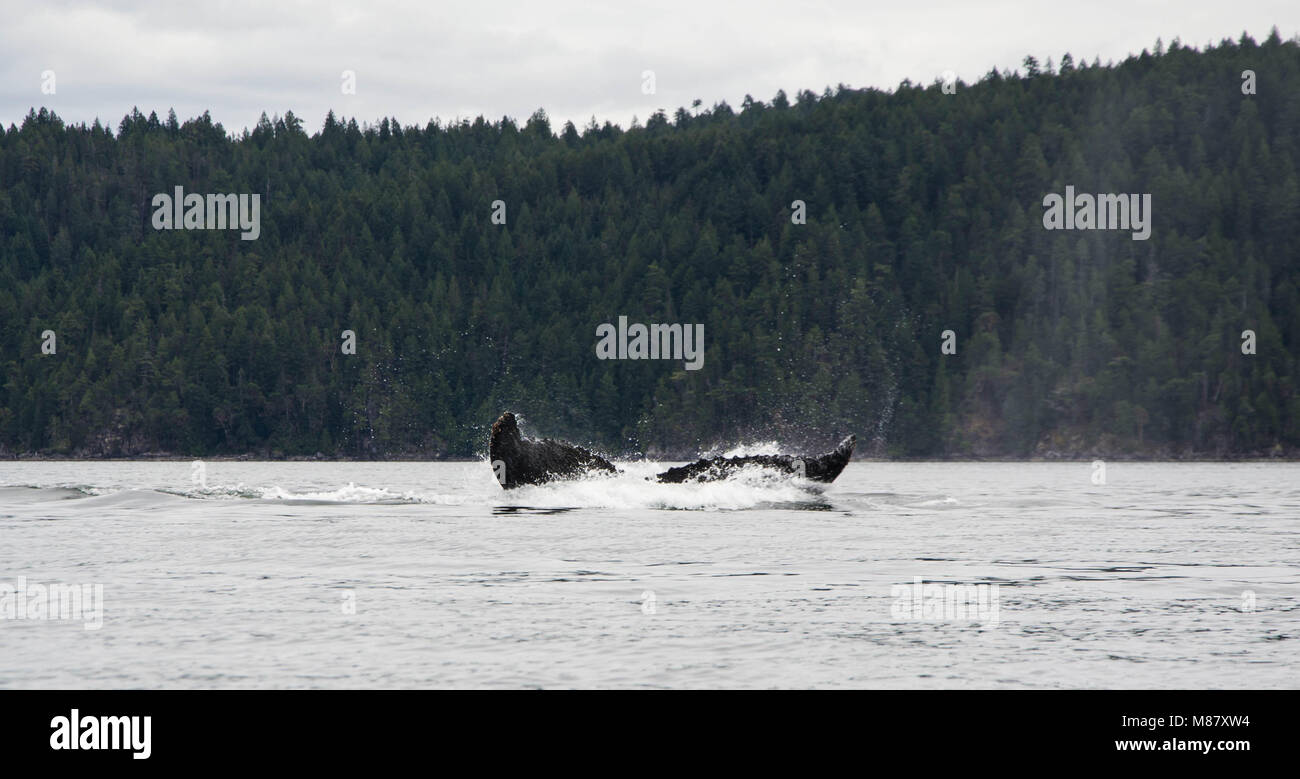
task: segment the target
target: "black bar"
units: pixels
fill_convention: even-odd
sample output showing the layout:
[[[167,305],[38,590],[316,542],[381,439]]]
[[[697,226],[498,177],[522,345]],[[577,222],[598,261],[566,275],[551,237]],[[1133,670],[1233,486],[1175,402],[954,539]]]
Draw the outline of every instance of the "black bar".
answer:
[[[367,766],[395,761],[471,761],[465,769],[519,759],[534,768],[584,765],[603,749],[624,753],[630,764],[682,765],[690,753],[736,766],[802,758],[820,765],[832,757],[850,760],[849,765],[883,767],[893,758],[918,768],[936,765],[1063,768],[1076,765],[1241,765],[1293,756],[1299,696],[1295,691],[800,691],[685,692],[565,691],[10,691],[0,693],[0,731],[5,752],[48,767],[114,764],[124,768],[242,766]],[[88,716],[150,716],[149,758],[137,759],[131,750],[51,749],[52,719],[69,716],[75,708],[84,734]],[[1155,751],[1119,750],[1118,742],[1153,742]],[[1210,753],[1189,746],[1193,741],[1213,742]]]

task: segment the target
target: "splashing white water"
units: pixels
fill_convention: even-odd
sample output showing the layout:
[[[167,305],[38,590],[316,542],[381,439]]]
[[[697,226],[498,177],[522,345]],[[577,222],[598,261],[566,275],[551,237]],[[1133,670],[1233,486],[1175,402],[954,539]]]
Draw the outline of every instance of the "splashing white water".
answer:
[[[786,452],[777,441],[742,443],[722,452],[720,456],[729,458],[765,455],[778,455]],[[709,454],[704,456],[711,457],[720,455]]]
[[[537,507],[703,510],[738,510],[781,504],[797,504],[817,501],[824,485],[757,467],[747,467],[733,472],[726,480],[699,483],[663,484],[654,481],[654,476],[666,469],[666,465],[654,462],[618,463],[623,472],[612,476],[603,475],[521,488],[499,493],[494,502]]]

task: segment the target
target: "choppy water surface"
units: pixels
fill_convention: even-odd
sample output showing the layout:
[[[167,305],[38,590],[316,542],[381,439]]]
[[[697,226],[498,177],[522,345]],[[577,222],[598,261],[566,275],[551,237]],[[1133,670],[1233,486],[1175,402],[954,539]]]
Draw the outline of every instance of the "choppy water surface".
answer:
[[[0,687],[1215,687],[1300,687],[1300,464],[1108,464],[1106,485],[1094,485],[1089,463],[852,464],[835,484],[823,490],[750,476],[710,485],[656,485],[642,480],[659,467],[636,463],[620,478],[503,492],[486,463],[207,463],[204,487],[188,462],[0,462],[0,584],[102,584],[103,625],[94,631],[73,620],[0,619]],[[918,576],[927,584],[999,584],[997,624],[897,612],[893,585],[913,585]]]

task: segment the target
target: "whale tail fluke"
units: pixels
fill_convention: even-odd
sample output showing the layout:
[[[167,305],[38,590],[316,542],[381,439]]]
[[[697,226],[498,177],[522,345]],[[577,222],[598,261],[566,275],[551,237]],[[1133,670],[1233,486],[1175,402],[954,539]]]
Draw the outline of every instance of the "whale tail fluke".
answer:
[[[806,465],[806,476],[811,480],[828,483],[834,481],[841,473],[851,459],[856,446],[856,435],[848,435],[832,451],[814,459]]]

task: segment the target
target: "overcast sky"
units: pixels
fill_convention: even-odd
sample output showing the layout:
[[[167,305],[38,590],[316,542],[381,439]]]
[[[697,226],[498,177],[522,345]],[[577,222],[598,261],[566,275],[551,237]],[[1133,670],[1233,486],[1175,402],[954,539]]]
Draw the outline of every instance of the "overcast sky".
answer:
[[[1275,24],[1285,39],[1300,33],[1300,0],[1233,2],[1218,0],[995,2],[964,0],[825,2],[748,0],[744,2],[538,1],[465,0],[336,2],[215,0],[203,3],[144,0],[125,2],[0,0],[0,122],[17,124],[32,106],[48,106],[70,123],[100,119],[114,128],[133,105],[164,117],[170,107],[184,120],[207,110],[231,132],[253,125],[261,113],[296,112],[311,133],[319,129],[328,110],[366,122],[393,115],[406,124],[475,116],[525,118],[542,106],[558,130],[566,119],[582,127],[593,116],[626,126],[635,114],[643,122],[655,110],[724,100],[737,107],[746,93],[766,102],[780,89],[821,91],[830,84],[892,88],[905,78],[928,84],[947,70],[975,82],[991,68],[1017,69],[1026,53],[1058,62],[1062,53],[1107,62],[1152,47],[1157,37],[1199,47],[1247,31],[1261,42]],[[344,70],[355,72],[355,94],[342,93]],[[654,94],[643,94],[643,72],[654,71]],[[54,94],[43,94],[42,85],[44,72],[52,70]]]

